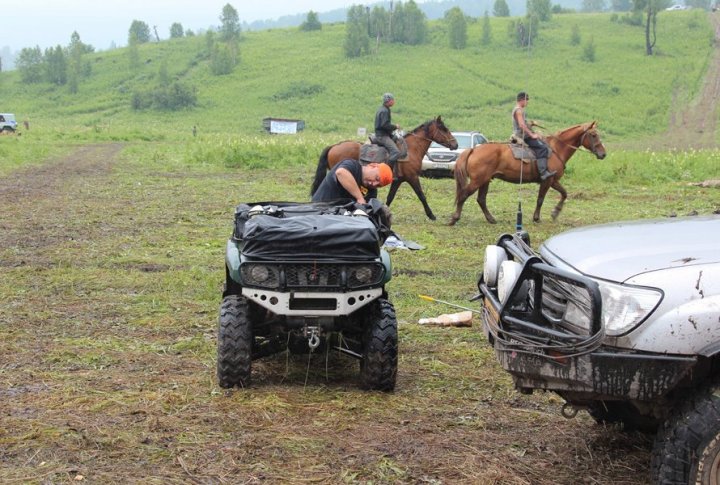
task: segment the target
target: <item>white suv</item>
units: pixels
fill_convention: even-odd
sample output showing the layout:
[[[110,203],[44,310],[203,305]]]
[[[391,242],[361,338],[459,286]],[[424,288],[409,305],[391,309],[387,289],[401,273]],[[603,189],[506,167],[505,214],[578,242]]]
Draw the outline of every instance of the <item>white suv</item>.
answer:
[[[572,418],[583,408],[599,423],[618,423],[628,429],[656,431],[651,470],[654,483],[719,484],[720,477],[720,214],[606,224],[573,229],[546,240],[536,252],[530,248],[527,232],[501,236],[497,244],[486,248],[484,270],[478,285],[483,301],[483,326],[502,367],[512,375],[517,390],[527,394],[536,390],[553,391],[565,399],[561,414]]]
[[[17,123],[15,119],[15,115],[8,113],[0,113],[0,132],[12,132],[16,131],[17,127]]]
[[[422,161],[422,175],[439,177],[443,176],[452,177],[456,161],[464,150],[486,142],[488,141],[481,133],[473,131],[464,131],[460,132],[451,132],[459,144],[457,150],[451,150],[435,142],[432,143]]]

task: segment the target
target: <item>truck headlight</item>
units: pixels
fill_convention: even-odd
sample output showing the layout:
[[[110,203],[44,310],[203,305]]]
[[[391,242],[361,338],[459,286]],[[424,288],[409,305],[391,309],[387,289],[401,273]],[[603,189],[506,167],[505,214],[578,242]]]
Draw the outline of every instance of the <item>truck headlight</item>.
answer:
[[[504,303],[510,294],[522,270],[522,265],[514,261],[503,261],[500,266],[497,285],[498,287],[498,296],[500,301]]]
[[[598,281],[602,300],[602,318],[606,333],[610,336],[618,336],[628,332],[644,321],[654,310],[664,296],[660,290],[651,288],[630,286]]]
[[[501,264],[508,259],[505,251],[502,247],[495,245],[488,245],[485,250],[485,253],[483,267],[483,281],[490,287],[496,287]]]

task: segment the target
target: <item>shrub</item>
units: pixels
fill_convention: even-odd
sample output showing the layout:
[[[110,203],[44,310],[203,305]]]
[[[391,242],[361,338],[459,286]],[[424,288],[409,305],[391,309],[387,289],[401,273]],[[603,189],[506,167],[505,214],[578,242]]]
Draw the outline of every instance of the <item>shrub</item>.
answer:
[[[593,38],[591,37],[589,41],[585,45],[583,49],[582,60],[589,62],[595,62],[596,58],[595,47]]]

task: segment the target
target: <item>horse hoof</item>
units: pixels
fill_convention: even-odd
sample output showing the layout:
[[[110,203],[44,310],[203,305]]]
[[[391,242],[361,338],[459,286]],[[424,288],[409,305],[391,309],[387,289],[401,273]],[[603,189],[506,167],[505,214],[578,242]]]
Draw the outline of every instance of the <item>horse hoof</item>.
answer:
[[[436,220],[436,216],[433,215],[435,214],[428,214],[427,216],[430,220],[434,221]]]
[[[496,219],[492,218],[488,218],[487,221],[490,224],[496,224]]]

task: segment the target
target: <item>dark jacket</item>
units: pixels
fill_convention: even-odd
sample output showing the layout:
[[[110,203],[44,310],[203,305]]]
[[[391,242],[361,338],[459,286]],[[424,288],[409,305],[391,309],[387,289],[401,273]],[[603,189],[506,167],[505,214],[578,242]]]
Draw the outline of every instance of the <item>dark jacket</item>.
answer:
[[[377,111],[375,117],[375,134],[378,136],[392,136],[393,131],[397,129],[397,125],[391,123],[391,112],[389,107],[382,105]]]

